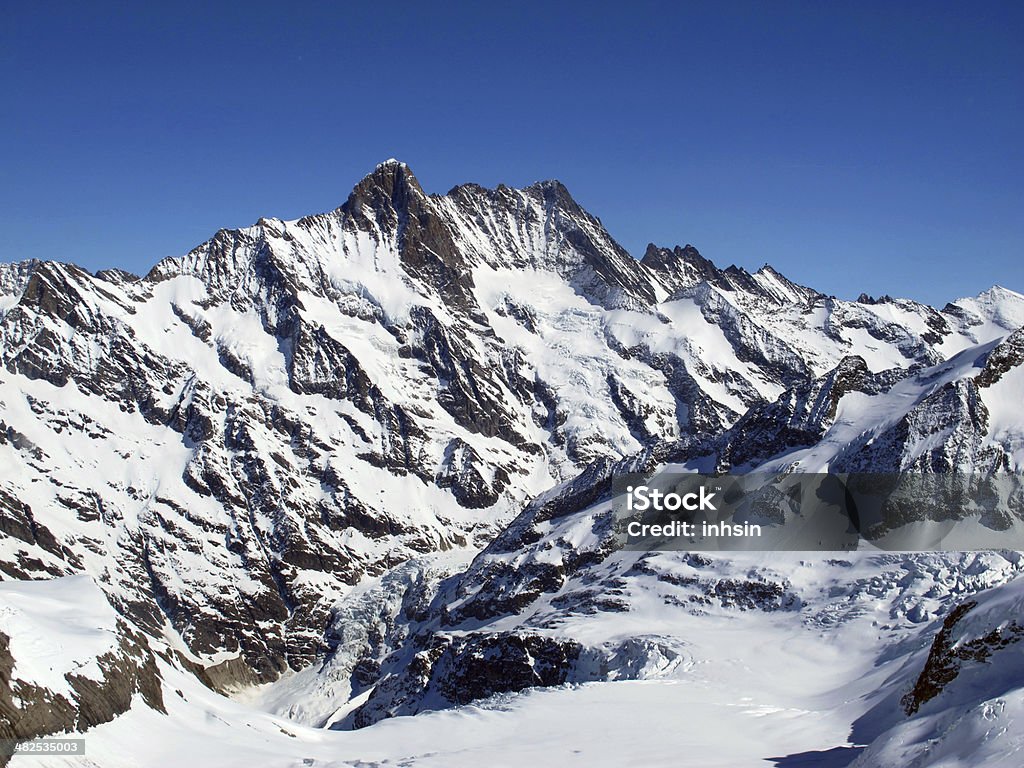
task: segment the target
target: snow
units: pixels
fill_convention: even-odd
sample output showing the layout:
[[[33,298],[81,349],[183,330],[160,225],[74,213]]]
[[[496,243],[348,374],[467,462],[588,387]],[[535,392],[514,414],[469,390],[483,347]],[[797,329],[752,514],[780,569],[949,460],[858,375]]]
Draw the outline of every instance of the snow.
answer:
[[[15,661],[12,679],[48,689],[71,700],[74,694],[65,675],[71,674],[97,680],[103,677],[96,658],[116,649],[116,614],[103,595],[88,576],[72,576],[48,581],[0,582],[0,633],[9,637],[9,650]]]
[[[1003,617],[1020,615],[1024,583],[1010,580],[1017,567],[997,556],[882,556],[848,553],[843,562],[751,553],[719,561],[708,575],[731,577],[767,568],[780,572],[806,601],[798,613],[715,610],[699,615],[667,609],[655,590],[673,588],[653,579],[632,592],[630,613],[577,617],[560,631],[588,644],[621,638],[654,637],[677,645],[683,662],[648,669],[646,679],[579,684],[496,696],[473,705],[388,720],[358,731],[335,731],[312,727],[252,708],[252,700],[234,701],[216,695],[160,659],[168,717],[151,711],[138,700],[130,713],[86,732],[86,758],[107,768],[178,765],[233,767],[409,765],[419,768],[475,768],[480,765],[594,766],[773,766],[788,755],[826,766],[827,755],[852,759],[860,749],[850,742],[852,724],[861,720],[881,698],[915,676],[937,624],[912,622],[913,605],[947,606],[989,585],[997,585],[963,623],[963,636],[978,636]],[[864,766],[908,765],[904,757],[927,751],[921,766],[1011,765],[1022,744],[1013,723],[1021,714],[1022,695],[1015,689],[988,699],[983,690],[968,685],[962,698],[941,701],[878,742]],[[300,703],[304,672],[274,684],[279,695],[289,689]],[[59,758],[17,758],[11,766],[59,766]],[[676,567],[681,553],[664,553],[658,567]],[[1003,687],[1024,685],[1015,668]],[[950,568],[962,576],[952,582]]]
[[[869,395],[859,392],[848,392],[840,401],[833,424],[819,442],[812,447],[791,452],[766,463],[760,467],[765,471],[777,471],[798,465],[803,473],[827,472],[830,464],[841,451],[852,444],[866,442],[883,433],[905,416],[920,402],[949,383],[979,374],[978,361],[999,343],[997,339],[989,343],[967,349],[943,363],[921,371],[898,382],[887,391],[876,395]],[[922,444],[910,453],[916,455],[929,446]],[[1019,416],[1011,413],[1009,418],[1019,424]],[[944,438],[939,434],[932,438],[938,442]],[[999,394],[991,399],[996,402]]]
[[[1017,366],[1004,373],[996,383],[981,392],[982,399],[988,411],[988,428],[987,437],[990,443],[1003,446],[1010,453],[1017,468],[1024,468],[1024,425],[1021,418],[1021,404],[1024,400],[1024,367]]]
[[[564,409],[565,421],[560,428],[568,434],[593,435],[595,425],[601,424],[600,436],[616,456],[639,450],[640,444],[630,433],[610,398],[595,398],[594,393],[607,391],[607,376],[614,376],[664,414],[663,427],[670,436],[675,430],[674,401],[665,384],[664,375],[636,361],[624,359],[608,347],[605,332],[614,332],[621,313],[607,311],[588,302],[556,275],[544,270],[497,270],[481,265],[473,273],[477,297],[497,335],[507,346],[522,350],[539,378],[550,386]],[[534,333],[508,314],[500,314],[494,310],[509,302],[518,307],[528,307],[536,317]]]
[[[967,661],[960,664],[954,677],[943,684],[939,693],[910,717],[896,707],[894,696],[875,696],[878,703],[854,727],[872,742],[854,765],[858,768],[901,768],[908,765],[923,768],[971,768],[978,765],[1012,768],[1019,766],[1024,755],[1024,739],[1019,726],[1024,714],[1024,651],[1018,641],[1002,647],[995,647],[990,658],[982,662]],[[995,587],[973,599],[977,605],[953,626],[951,641],[953,647],[988,635],[992,632],[1006,632],[1011,620],[1015,622],[1024,608],[1024,582],[1018,579]],[[900,692],[906,689],[922,665],[929,648],[925,646],[909,656],[911,661],[888,688]]]
[[[689,362],[688,368],[700,384],[702,389],[718,401],[741,413],[746,410],[744,403],[723,384],[719,382],[714,374],[743,372],[752,382],[762,397],[770,401],[782,393],[782,387],[759,381],[760,376],[751,366],[739,360],[731,344],[721,328],[707,321],[693,300],[685,299],[662,304],[658,309],[670,319],[676,335],[674,348],[666,346],[669,338],[655,346],[655,351],[673,351]]]
[[[980,319],[986,320],[999,326],[1004,331],[1017,329],[1024,325],[1024,295],[997,285],[975,297],[958,299],[953,304],[975,315]]]

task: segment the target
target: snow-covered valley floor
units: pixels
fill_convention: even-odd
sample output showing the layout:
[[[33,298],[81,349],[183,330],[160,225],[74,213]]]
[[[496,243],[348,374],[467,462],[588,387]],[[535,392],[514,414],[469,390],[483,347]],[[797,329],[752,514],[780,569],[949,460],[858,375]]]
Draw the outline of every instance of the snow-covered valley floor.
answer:
[[[794,611],[720,610],[697,615],[670,607],[644,609],[643,599],[627,614],[580,621],[579,635],[625,633],[645,624],[685,650],[680,660],[645,679],[581,684],[502,695],[460,708],[389,719],[355,732],[307,727],[253,707],[253,696],[230,700],[202,687],[190,676],[160,661],[166,715],[138,703],[128,713],[86,732],[86,758],[14,758],[12,766],[190,767],[407,766],[450,768],[489,766],[724,766],[845,766],[863,752],[857,736],[882,737],[883,747],[869,760],[867,751],[856,765],[1020,765],[1020,737],[1014,735],[1012,719],[1024,680],[1015,645],[1000,652],[1005,684],[993,711],[991,691],[968,680],[954,701],[955,717],[944,715],[943,693],[914,719],[890,714],[885,701],[905,692],[917,677],[944,615],[971,595],[994,616],[977,620],[998,626],[999,612],[1012,613],[1024,602],[1024,580],[1016,580],[1020,559],[1016,554],[942,555],[847,554],[837,558],[751,553],[729,559],[723,574],[768,569],[784,576],[803,603]],[[959,755],[927,759],[949,728],[978,718],[991,724],[958,745]],[[905,752],[894,762],[893,739]],[[34,583],[42,592],[59,581]]]

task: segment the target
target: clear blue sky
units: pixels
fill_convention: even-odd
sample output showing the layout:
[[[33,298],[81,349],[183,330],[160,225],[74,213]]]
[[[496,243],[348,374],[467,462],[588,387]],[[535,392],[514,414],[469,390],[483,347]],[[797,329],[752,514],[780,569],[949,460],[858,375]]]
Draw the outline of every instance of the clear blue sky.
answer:
[[[937,303],[999,283],[1024,292],[1024,6],[1021,2],[511,3],[224,3],[212,10],[203,4],[5,2],[0,39],[0,261],[37,257],[74,261],[91,269],[118,266],[142,273],[160,257],[182,254],[220,228],[251,224],[261,215],[291,218],[335,207],[376,163],[394,155],[410,164],[428,191],[443,192],[460,182],[520,185],[556,177],[636,256],[650,240],[663,245],[692,243],[716,263],[756,268],[767,261],[798,281],[844,297],[887,292]]]

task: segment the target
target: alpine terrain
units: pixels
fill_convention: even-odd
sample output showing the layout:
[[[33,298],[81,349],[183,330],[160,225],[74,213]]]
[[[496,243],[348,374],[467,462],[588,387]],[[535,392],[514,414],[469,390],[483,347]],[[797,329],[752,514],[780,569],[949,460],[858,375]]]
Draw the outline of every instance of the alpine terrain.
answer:
[[[97,766],[688,765],[1020,766],[1024,761],[1024,556],[1017,552],[911,553],[628,552],[615,545],[612,475],[656,471],[1008,473],[1024,470],[1024,295],[998,286],[939,308],[889,296],[844,301],[793,282],[773,269],[720,268],[692,247],[656,247],[635,260],[554,180],[518,189],[460,185],[444,195],[426,194],[407,165],[389,159],[358,183],[341,208],[291,221],[263,218],[249,228],[220,231],[185,256],[163,260],[142,277],[113,269],[93,274],[64,261],[30,261],[0,266],[0,739],[81,733],[86,751],[76,764]],[[1024,521],[1024,507],[979,523],[996,532]],[[17,755],[10,765],[69,765],[66,756]]]

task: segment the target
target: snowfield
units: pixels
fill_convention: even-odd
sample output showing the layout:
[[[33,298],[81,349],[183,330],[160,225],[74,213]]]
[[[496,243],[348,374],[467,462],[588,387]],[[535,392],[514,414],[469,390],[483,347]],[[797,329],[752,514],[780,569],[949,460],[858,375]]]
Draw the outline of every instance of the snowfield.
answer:
[[[624,622],[605,615],[558,631],[595,642],[631,637],[660,637],[680,654],[672,663],[645,670],[646,679],[585,683],[497,696],[470,705],[386,720],[354,732],[314,728],[219,696],[173,666],[160,662],[168,714],[155,712],[139,702],[127,714],[86,732],[86,759],[78,764],[111,767],[180,765],[211,766],[476,766],[480,765],[719,766],[846,765],[860,754],[858,766],[1010,766],[1019,764],[1022,737],[1013,724],[1024,693],[1024,646],[1001,649],[991,663],[971,666],[931,703],[911,718],[878,704],[903,695],[920,670],[941,620],[929,618],[970,597],[980,602],[959,630],[965,636],[982,636],[1022,613],[1024,582],[1014,580],[1024,563],[1018,555],[910,556],[847,553],[845,561],[748,554],[712,566],[715,575],[732,577],[761,570],[786,579],[803,602],[798,611],[720,610],[697,614],[671,609],[652,595],[639,596]],[[84,587],[74,577],[22,585],[20,592],[66,596],[60,610],[72,611]],[[81,618],[58,639],[80,655],[89,645],[87,628],[100,619]],[[68,758],[17,757],[11,766],[67,766]],[[952,587],[945,580],[956,572],[962,574]],[[874,735],[866,750],[858,738]],[[659,556],[679,560],[684,553]]]

